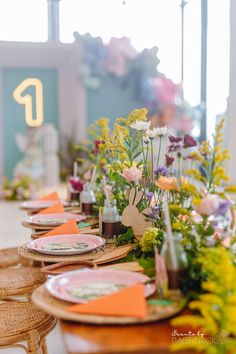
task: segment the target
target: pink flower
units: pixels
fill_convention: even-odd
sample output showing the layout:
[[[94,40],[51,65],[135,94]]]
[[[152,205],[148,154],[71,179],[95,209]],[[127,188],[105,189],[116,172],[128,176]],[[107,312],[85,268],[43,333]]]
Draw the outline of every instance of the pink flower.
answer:
[[[195,209],[198,214],[208,216],[213,215],[218,208],[219,206],[219,200],[218,196],[210,194],[206,194],[201,201],[195,208]]]
[[[83,185],[84,185],[83,181],[78,178],[71,177],[70,176],[69,181],[73,190],[77,192],[79,192],[83,191]]]
[[[133,166],[128,169],[125,169],[122,174],[122,175],[126,180],[128,182],[137,182],[141,179],[142,175],[142,172],[135,166]]]

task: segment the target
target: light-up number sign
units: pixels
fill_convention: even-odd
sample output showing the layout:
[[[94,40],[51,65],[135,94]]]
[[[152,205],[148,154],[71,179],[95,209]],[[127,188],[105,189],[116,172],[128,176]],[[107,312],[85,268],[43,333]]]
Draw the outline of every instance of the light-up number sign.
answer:
[[[22,81],[18,87],[14,90],[13,95],[14,99],[20,104],[25,105],[25,119],[27,124],[31,127],[37,127],[41,125],[42,125],[44,119],[43,104],[43,88],[42,83],[39,79],[35,78],[29,78]],[[33,109],[32,96],[28,94],[24,95],[22,95],[23,91],[30,86],[36,87],[35,88],[35,98],[36,110],[35,108],[36,115],[37,116],[33,117]]]

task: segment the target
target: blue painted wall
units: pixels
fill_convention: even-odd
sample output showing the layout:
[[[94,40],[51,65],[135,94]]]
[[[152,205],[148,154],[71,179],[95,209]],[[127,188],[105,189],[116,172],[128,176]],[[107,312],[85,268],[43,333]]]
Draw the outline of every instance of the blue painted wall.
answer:
[[[98,90],[87,89],[87,103],[88,125],[96,120],[101,117],[105,117],[109,118],[113,121],[119,117],[126,116],[134,109],[143,107],[143,104],[135,98],[135,88],[133,84],[124,85],[121,79],[116,78],[111,75],[109,75],[101,79],[101,85]]]
[[[25,107],[16,102],[13,97],[13,92],[18,85],[24,80],[31,77],[36,78],[42,81],[43,87],[44,117],[44,123],[52,123],[58,128],[58,106],[57,83],[57,69],[25,69],[5,68],[3,71],[2,80],[3,104],[3,139],[4,173],[7,177],[12,178],[12,175],[15,164],[22,158],[22,154],[19,150],[16,144],[15,137],[16,133],[23,133],[27,130],[27,125],[25,121]],[[26,89],[26,91],[34,96],[35,93],[33,88]]]

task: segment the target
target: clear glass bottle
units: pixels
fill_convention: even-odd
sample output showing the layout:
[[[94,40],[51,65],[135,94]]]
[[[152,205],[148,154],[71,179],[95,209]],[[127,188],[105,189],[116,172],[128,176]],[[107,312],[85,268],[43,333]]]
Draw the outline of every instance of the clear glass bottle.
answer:
[[[70,202],[71,206],[75,207],[79,206],[80,202],[80,192],[79,190],[75,190],[72,184],[72,181],[79,181],[79,177],[75,176],[77,177],[71,176],[73,177],[69,177],[68,186],[68,201]]]
[[[91,215],[93,212],[93,205],[95,204],[96,200],[94,193],[94,192],[91,187],[91,184],[88,182],[86,182],[84,186],[84,188],[81,194],[81,202],[82,212],[83,212],[87,215]]]
[[[102,219],[104,222],[108,222],[112,223],[115,222],[119,222],[120,220],[120,216],[117,207],[117,203],[115,199],[110,203],[112,205],[109,205],[109,203],[107,199],[105,199],[104,207],[102,215]]]
[[[177,267],[173,264],[173,260],[172,258],[169,244],[168,243],[164,254],[168,275],[168,279],[169,287],[171,289],[179,289],[180,285],[180,280],[184,275],[185,271],[187,267],[187,257],[181,242],[183,236],[179,233],[173,233],[174,246],[175,256],[176,254]]]
[[[121,227],[120,216],[117,207],[117,203],[115,199],[110,203],[107,199],[105,201],[103,210],[102,215],[102,236],[108,237],[112,237],[120,234],[121,232]]]

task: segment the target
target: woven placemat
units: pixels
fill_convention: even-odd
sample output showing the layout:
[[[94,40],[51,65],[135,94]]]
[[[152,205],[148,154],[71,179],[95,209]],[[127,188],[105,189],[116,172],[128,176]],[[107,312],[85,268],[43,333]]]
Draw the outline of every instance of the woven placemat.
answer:
[[[148,299],[148,314],[146,318],[142,319],[131,317],[98,316],[96,315],[88,315],[70,312],[66,309],[70,303],[60,300],[56,298],[49,294],[44,285],[39,287],[33,292],[32,296],[32,300],[37,307],[46,312],[60,319],[71,321],[84,323],[105,325],[110,324],[119,325],[134,324],[138,324],[154,322],[174,316],[180,312],[185,306],[186,302],[185,300],[179,292],[174,292],[170,293],[169,299],[172,300],[171,304],[166,305],[164,300],[163,305],[150,304]],[[155,303],[156,298],[152,297],[150,302]]]
[[[32,230],[40,230],[49,231],[53,229],[59,225],[50,226],[47,226],[43,225],[45,226],[37,225],[32,223],[26,222],[28,221],[23,221],[22,224],[23,226]]]
[[[18,250],[19,255],[27,259],[35,261],[39,261],[47,263],[53,263],[71,261],[83,260],[94,261],[99,260],[100,257],[102,257],[102,262],[99,262],[99,264],[108,263],[115,260],[122,258],[126,256],[128,252],[135,245],[127,245],[118,247],[113,243],[106,243],[104,247],[84,254],[76,255],[59,256],[55,255],[48,255],[39,253],[31,250],[27,247],[27,243],[19,247]],[[113,255],[112,251],[116,251],[117,254]],[[111,258],[109,258],[109,253],[111,253]],[[103,257],[103,256],[107,255],[107,257]]]

